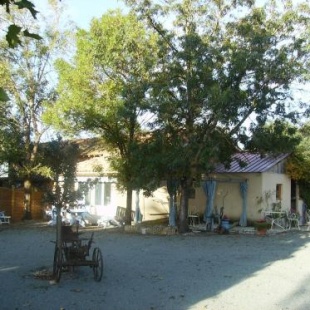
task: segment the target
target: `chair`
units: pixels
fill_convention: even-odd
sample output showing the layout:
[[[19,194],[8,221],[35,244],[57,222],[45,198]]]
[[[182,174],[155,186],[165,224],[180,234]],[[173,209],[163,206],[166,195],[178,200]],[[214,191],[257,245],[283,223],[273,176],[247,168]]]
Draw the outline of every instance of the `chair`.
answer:
[[[283,229],[283,230],[287,229],[289,225],[288,226],[287,219],[287,215],[286,211],[281,211],[264,210],[263,212],[265,220],[271,225],[271,229],[277,228],[278,229]]]
[[[289,225],[288,229],[291,229],[293,226],[298,228],[300,231],[300,226],[299,221],[300,217],[298,213],[292,212],[288,212],[287,217],[288,221],[288,225]]]
[[[188,214],[189,226],[193,226],[200,225],[200,219],[198,211],[193,207],[194,208],[190,209]]]
[[[0,225],[3,224],[10,224],[10,222],[11,216],[7,216],[5,215],[5,211],[0,211]]]
[[[307,231],[309,231],[310,229],[310,213],[309,209],[306,213],[306,225],[308,226]]]

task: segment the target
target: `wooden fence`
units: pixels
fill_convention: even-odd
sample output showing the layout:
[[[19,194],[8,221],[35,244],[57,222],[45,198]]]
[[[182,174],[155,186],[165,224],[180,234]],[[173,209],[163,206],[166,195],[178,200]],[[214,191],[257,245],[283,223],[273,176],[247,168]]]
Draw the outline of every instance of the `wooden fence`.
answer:
[[[22,220],[24,215],[24,189],[8,188],[0,187],[0,211],[5,211],[5,214],[11,217],[12,222],[17,222]],[[42,199],[43,193],[38,191],[33,190],[31,196],[31,211],[32,219],[38,220],[43,218],[44,214]]]

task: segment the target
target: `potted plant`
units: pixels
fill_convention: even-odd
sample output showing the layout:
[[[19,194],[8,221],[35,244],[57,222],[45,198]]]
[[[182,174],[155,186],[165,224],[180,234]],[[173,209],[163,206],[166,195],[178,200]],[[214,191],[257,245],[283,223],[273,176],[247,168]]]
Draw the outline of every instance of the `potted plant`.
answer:
[[[259,235],[266,235],[267,231],[267,230],[271,228],[271,223],[267,222],[266,220],[262,219],[263,220],[259,220],[255,222],[254,221],[254,226],[256,230]]]

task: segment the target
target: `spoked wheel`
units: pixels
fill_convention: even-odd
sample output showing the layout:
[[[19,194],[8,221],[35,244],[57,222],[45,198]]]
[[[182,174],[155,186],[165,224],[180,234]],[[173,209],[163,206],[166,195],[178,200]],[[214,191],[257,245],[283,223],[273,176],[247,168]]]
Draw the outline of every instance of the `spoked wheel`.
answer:
[[[92,258],[94,264],[93,268],[94,276],[95,281],[99,282],[101,280],[103,272],[103,259],[101,251],[97,246],[95,249],[94,247]]]
[[[53,269],[53,275],[55,279],[56,282],[58,282],[60,281],[62,269],[63,259],[62,251],[61,251],[56,245],[54,254]]]

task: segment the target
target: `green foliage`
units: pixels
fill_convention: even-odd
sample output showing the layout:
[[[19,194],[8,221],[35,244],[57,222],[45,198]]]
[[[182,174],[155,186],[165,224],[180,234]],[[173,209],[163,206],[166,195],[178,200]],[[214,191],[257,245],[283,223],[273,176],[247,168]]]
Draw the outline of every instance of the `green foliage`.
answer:
[[[140,121],[147,107],[146,94],[150,86],[149,82],[157,65],[157,37],[154,33],[145,30],[144,26],[133,14],[123,15],[117,10],[104,15],[99,19],[93,19],[91,26],[89,31],[80,30],[77,35],[77,51],[71,63],[59,60],[56,65],[59,73],[59,82],[58,87],[59,97],[56,105],[45,115],[45,119],[59,130],[63,131],[67,134],[75,135],[82,132],[86,132],[96,136],[102,137],[113,154],[111,162],[114,169],[118,172],[119,184],[129,192],[134,188],[139,188],[148,182],[143,182],[137,177],[141,163],[137,163],[136,150],[140,142],[142,127]],[[127,210],[131,209],[131,198],[127,202]]]
[[[287,1],[284,6],[278,6],[274,0],[261,7],[255,5],[255,1],[209,1],[205,3],[198,1],[170,1],[160,5],[157,1],[126,1],[136,13],[160,38],[160,47],[161,57],[158,63],[158,69],[154,72],[151,91],[148,95],[152,113],[156,116],[151,128],[156,128],[163,147],[160,155],[166,172],[174,174],[186,186],[191,186],[193,181],[212,170],[214,163],[220,162],[229,163],[232,154],[238,151],[238,145],[251,146],[261,152],[271,148],[271,144],[266,146],[259,143],[268,132],[264,125],[271,120],[282,119],[296,120],[296,114],[292,110],[293,100],[290,88],[293,81],[302,80],[306,71],[305,64],[309,59],[309,54],[306,50],[309,39],[301,29],[306,30],[309,24],[309,11],[305,10],[306,4],[301,8]],[[272,132],[278,139],[277,149],[287,150],[285,143],[296,143],[295,137],[290,134],[291,128],[284,128],[281,122],[276,122]],[[182,214],[187,214],[188,197],[184,198],[181,208]],[[246,120],[255,119],[251,124],[252,136],[247,134]],[[187,188],[183,188],[182,194],[186,195]],[[182,218],[184,226],[186,218]]]
[[[2,135],[5,148],[2,155],[6,157],[6,162],[10,162],[14,168],[16,174],[22,179],[28,176],[46,173],[45,169],[41,167],[36,157],[38,147],[42,134],[46,129],[42,124],[40,119],[44,101],[50,101],[50,95],[53,91],[49,84],[48,72],[49,68],[48,64],[51,53],[51,49],[46,48],[47,44],[42,41],[31,42],[30,39],[23,41],[23,45],[13,49],[7,48],[3,41],[3,47],[0,52],[0,76],[10,100],[10,104],[7,104],[7,109],[3,111],[3,117],[5,125],[5,129],[6,135]]]
[[[53,187],[51,188],[47,188],[45,192],[45,202],[59,206],[65,206],[65,204],[70,204],[75,202],[79,197],[79,192],[75,190],[74,186],[75,182],[76,167],[78,159],[79,153],[78,145],[69,141],[63,141],[60,135],[57,140],[54,140],[42,145],[41,156],[42,156],[42,160],[49,173],[45,175],[52,181]]]
[[[309,212],[310,200],[310,182],[309,182],[305,180],[300,180],[298,183],[300,191],[300,196],[304,201],[307,205],[308,206],[308,210]]]
[[[21,158],[23,158],[24,154],[23,149],[24,151],[22,140],[22,136],[18,124],[6,113],[8,108],[8,104],[4,104],[1,106],[5,109],[0,109],[1,113],[0,114],[1,123],[2,125],[0,129],[0,164],[7,163],[18,163]]]
[[[0,89],[0,102],[7,101],[9,100],[9,98],[5,91],[1,86]]]
[[[8,30],[6,35],[6,39],[9,45],[9,47],[14,48],[22,44],[21,37],[22,34],[25,37],[27,37],[39,40],[43,38],[39,35],[35,33],[31,33],[28,29],[22,30],[24,28],[20,26],[13,23],[14,24],[12,24],[8,26]],[[21,10],[25,9],[30,12],[33,18],[36,19],[36,14],[37,16],[38,10],[37,12],[33,3],[27,0],[14,1],[12,0],[1,0],[0,5],[5,6],[6,11],[9,15],[11,12],[11,6],[15,6],[17,9]]]
[[[5,6],[7,14],[8,13],[10,13],[10,6],[13,5],[17,6],[18,9],[27,9],[31,14],[34,19],[35,19],[38,12],[38,11],[35,10],[35,7],[33,3],[27,0],[22,0],[18,1],[12,0],[1,0],[0,3],[0,5]]]
[[[290,176],[295,180],[304,184],[303,188],[306,188],[310,186],[310,124],[307,123],[301,127],[299,131],[302,137],[302,139],[299,144],[296,148],[287,165],[286,169]]]
[[[28,37],[36,39],[41,39],[41,38],[38,34],[32,33],[30,33],[26,28],[23,32],[21,27],[14,24],[12,24],[8,26],[8,31],[6,35],[6,39],[8,43],[11,48],[14,48],[21,44],[20,36],[21,32],[25,37]],[[29,1],[27,0],[16,1],[10,0],[1,0],[0,5],[5,6],[6,11],[9,15],[10,11],[10,7],[11,5],[15,5],[20,9],[25,9],[29,10],[33,17],[34,18],[36,18],[36,14],[38,13],[35,9],[34,5]],[[4,88],[0,87],[0,102],[6,101],[10,100]]]
[[[120,182],[124,187],[131,186],[137,187],[134,183],[134,167],[136,157],[132,156],[139,142],[141,131],[141,124],[139,120],[146,108],[145,95],[152,72],[156,64],[156,36],[146,31],[133,15],[124,15],[116,11],[104,15],[99,19],[94,19],[89,32],[81,30],[77,36],[77,52],[72,64],[62,61],[57,62],[57,66],[60,76],[58,90],[60,95],[57,104],[46,115],[46,119],[58,129],[62,129],[68,134],[74,134],[84,131],[103,137],[107,145],[116,151],[113,155],[113,166],[120,174]]]
[[[259,142],[271,132],[278,139],[277,150],[287,150],[286,145],[296,143],[296,137],[291,134],[293,129],[279,121],[272,128],[264,127],[270,120],[287,120],[297,121],[297,115],[292,109],[294,101],[290,89],[293,81],[303,81],[309,61],[309,37],[305,34],[309,27],[309,8],[306,4],[294,5],[287,0],[282,7],[272,0],[263,7],[256,6],[254,1],[210,1],[203,3],[199,0],[158,2],[130,0],[125,2],[132,7],[132,13],[124,16],[118,12],[111,12],[93,21],[89,32],[81,30],[78,34],[77,52],[71,64],[61,61],[57,64],[60,75],[59,90],[60,96],[56,108],[47,116],[53,123],[73,134],[84,130],[103,137],[111,148],[117,151],[113,159],[113,165],[120,173],[120,179],[124,186],[130,188],[152,183],[148,178],[153,174],[153,178],[175,177],[188,187],[204,174],[210,172],[216,162],[229,163],[232,154],[236,152],[241,144],[263,152],[272,148],[271,142],[266,146]],[[246,121],[250,120],[253,135],[247,135]],[[144,127],[151,132],[146,138],[142,134]],[[188,196],[180,210],[185,214]],[[146,120],[146,114],[150,120],[141,125],[141,115]],[[184,187],[184,195],[188,192]]]
[[[246,145],[246,149],[254,152],[265,153],[292,153],[301,140],[301,136],[298,132],[298,128],[289,124],[289,123],[277,120],[275,122],[267,124],[262,127],[255,127],[252,132],[252,138]]]
[[[44,169],[37,169],[41,166],[37,160],[36,155],[42,136],[48,128],[41,123],[41,117],[46,104],[52,104],[55,97],[55,92],[52,78],[50,74],[52,69],[51,64],[59,51],[65,47],[62,38],[62,32],[60,32],[53,20],[41,20],[41,24],[35,23],[25,10],[20,11],[12,10],[9,17],[13,20],[19,20],[23,29],[40,29],[44,36],[43,40],[31,40],[30,38],[20,37],[22,44],[13,49],[9,47],[5,40],[1,41],[0,56],[0,70],[1,86],[6,89],[6,94],[10,102],[2,103],[3,109],[0,109],[0,115],[2,123],[2,145],[6,145],[2,150],[2,158],[6,157],[6,162],[12,163],[19,172],[19,174],[24,176],[28,174],[32,166],[36,174],[41,171],[45,175]],[[18,4],[20,8],[28,8],[34,16],[35,12],[31,8],[31,4],[27,1],[20,1]],[[54,19],[59,17],[56,13]]]
[[[0,130],[0,138],[2,143],[0,151],[0,160],[10,164],[10,179],[13,184],[23,183],[25,189],[24,206],[27,217],[31,218],[30,207],[31,186],[44,178],[51,177],[51,168],[44,164],[39,149],[42,137],[48,128],[42,122],[41,116],[47,104],[52,104],[55,98],[55,92],[51,73],[53,59],[64,47],[62,34],[57,27],[57,22],[49,18],[49,23],[44,25],[44,19],[37,23],[33,22],[33,16],[28,15],[26,10],[9,10],[8,22],[15,35],[10,38],[19,44],[12,49],[6,39],[1,41],[0,56],[0,80],[9,100],[3,104],[6,108],[0,110],[0,115],[3,126]],[[18,4],[20,8],[28,8],[34,14],[30,2],[21,0]],[[30,28],[37,32],[39,28],[44,37],[40,40],[31,40],[39,37],[29,32]],[[56,10],[53,18],[58,21],[59,15]],[[19,35],[20,29],[26,29],[23,35]],[[17,20],[18,26],[12,23]]]
[[[297,6],[287,5],[283,10],[272,2],[263,7],[254,7],[254,1],[247,3],[249,7],[243,7],[245,14],[235,14],[235,8],[241,7],[246,2],[234,2],[232,8],[217,1],[210,1],[206,6],[197,1],[179,1],[167,6],[154,5],[150,2],[126,1],[153,30],[157,31],[161,38],[161,50],[163,54],[160,63],[162,69],[155,73],[153,91],[151,95],[152,111],[157,117],[154,126],[162,128],[162,138],[173,140],[171,162],[182,168],[182,174],[189,168],[189,157],[193,166],[205,171],[210,163],[229,159],[230,155],[237,150],[236,145],[241,143],[261,152],[268,151],[272,148],[271,142],[266,146],[258,142],[270,134],[271,128],[267,129],[264,125],[267,121],[274,118],[296,120],[296,114],[287,108],[292,100],[289,89],[291,82],[300,78],[304,72],[304,62],[308,60],[308,54],[304,52],[308,38],[301,33],[296,36],[296,26],[306,29],[309,15],[303,6],[303,11]],[[287,126],[281,121],[276,121],[272,129],[273,135],[278,143],[272,151],[286,151],[299,141],[293,133],[295,128]],[[244,127],[245,121],[251,116],[257,119],[251,125],[253,135],[247,135]],[[166,27],[164,21],[167,17],[171,19],[172,27]],[[297,53],[300,57],[291,57]]]
[[[20,34],[22,34],[26,37],[32,38],[38,40],[42,39],[43,38],[39,35],[34,33],[31,33],[27,30],[22,31],[22,27],[21,27],[14,24],[8,27],[8,31],[6,37],[6,39],[9,45],[9,47],[14,48],[22,44],[22,42],[20,38]]]

